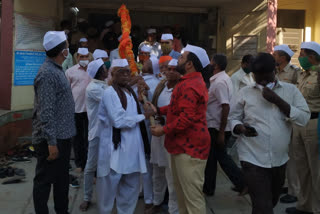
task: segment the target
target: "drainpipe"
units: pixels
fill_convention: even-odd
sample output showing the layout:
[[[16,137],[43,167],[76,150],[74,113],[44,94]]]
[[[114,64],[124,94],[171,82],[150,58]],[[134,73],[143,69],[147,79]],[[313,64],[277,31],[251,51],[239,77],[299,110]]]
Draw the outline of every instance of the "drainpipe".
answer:
[[[278,0],[268,0],[268,6],[267,17],[268,21],[267,30],[267,37],[266,46],[267,46],[266,50],[268,53],[272,53],[276,42],[276,36],[277,18],[277,10]]]

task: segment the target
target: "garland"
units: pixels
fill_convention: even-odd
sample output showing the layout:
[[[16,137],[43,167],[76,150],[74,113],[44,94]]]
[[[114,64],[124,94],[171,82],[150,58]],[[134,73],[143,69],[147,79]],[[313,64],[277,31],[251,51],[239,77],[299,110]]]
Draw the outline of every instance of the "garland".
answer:
[[[127,59],[128,61],[131,72],[131,75],[137,75],[138,73],[138,69],[134,59],[134,55],[132,50],[133,44],[132,46],[132,41],[130,37],[131,27],[131,21],[128,9],[126,7],[123,3],[120,8],[118,10],[118,15],[121,19],[122,38],[120,39],[119,50],[119,56],[123,59]]]

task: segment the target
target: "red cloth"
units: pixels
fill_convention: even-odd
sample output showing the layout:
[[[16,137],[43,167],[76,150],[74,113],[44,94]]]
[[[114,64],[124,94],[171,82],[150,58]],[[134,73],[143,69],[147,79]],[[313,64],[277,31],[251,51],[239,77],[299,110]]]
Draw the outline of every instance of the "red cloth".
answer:
[[[207,125],[206,116],[208,97],[207,89],[200,72],[192,72],[182,77],[180,81],[176,86],[173,91],[170,104],[161,108],[159,113],[167,116],[166,124],[164,127],[164,131],[166,135],[165,140],[165,146],[169,153],[174,154],[178,154],[185,153],[195,158],[204,159],[208,158],[210,147],[210,137]]]
[[[164,55],[166,56],[161,56],[159,59],[159,63],[161,63],[172,60],[172,57],[168,55]]]

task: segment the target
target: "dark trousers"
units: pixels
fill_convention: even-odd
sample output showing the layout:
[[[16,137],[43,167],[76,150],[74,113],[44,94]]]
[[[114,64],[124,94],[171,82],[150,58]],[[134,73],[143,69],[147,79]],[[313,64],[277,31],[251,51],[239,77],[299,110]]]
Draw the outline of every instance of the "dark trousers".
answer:
[[[47,158],[49,156],[48,145],[46,142],[43,142],[34,146],[37,157],[37,162],[35,176],[34,178],[33,195],[34,206],[36,214],[47,214],[49,213],[47,204],[49,197],[51,189],[51,185],[53,185],[53,191],[54,207],[57,214],[68,214],[68,204],[69,182],[69,169],[68,169],[70,157],[71,147],[71,139],[67,140],[57,140],[57,144],[59,155],[58,159],[52,161],[48,161]]]
[[[241,163],[246,182],[247,182],[249,194],[252,202],[252,214],[274,214],[273,209],[278,202],[285,179],[286,164],[279,167],[268,168],[264,168],[251,164],[252,163],[242,161]]]
[[[75,116],[76,129],[77,133],[75,137],[73,139],[73,146],[75,158],[75,163],[77,168],[81,168],[84,169],[86,164],[87,159],[88,145],[88,120],[87,113],[85,112],[83,113],[76,113]]]
[[[205,180],[203,188],[203,192],[207,195],[211,196],[214,195],[216,186],[217,164],[219,161],[220,166],[225,173],[233,184],[239,191],[243,190],[245,186],[244,177],[242,172],[235,163],[232,159],[227,153],[226,148],[226,143],[231,136],[231,132],[225,132],[225,144],[221,147],[216,144],[218,136],[219,131],[213,128],[209,128],[211,139],[211,146],[210,151],[205,170]]]

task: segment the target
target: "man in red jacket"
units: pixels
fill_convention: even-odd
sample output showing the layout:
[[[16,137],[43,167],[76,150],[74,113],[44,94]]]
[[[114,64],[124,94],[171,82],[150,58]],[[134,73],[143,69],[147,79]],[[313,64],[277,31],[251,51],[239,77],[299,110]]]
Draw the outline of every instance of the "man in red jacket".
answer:
[[[157,109],[158,114],[167,115],[167,120],[166,125],[162,126],[158,125],[151,128],[153,136],[157,136],[166,135],[165,140],[165,147],[171,155],[171,164],[174,184],[178,199],[179,213],[202,214],[206,213],[205,199],[202,190],[204,179],[204,172],[210,148],[210,137],[207,126],[206,117],[208,94],[206,86],[201,74],[201,70],[209,64],[209,59],[205,50],[197,46],[187,45],[178,61],[177,71],[184,76],[176,86],[173,91],[170,104],[161,108]]]

